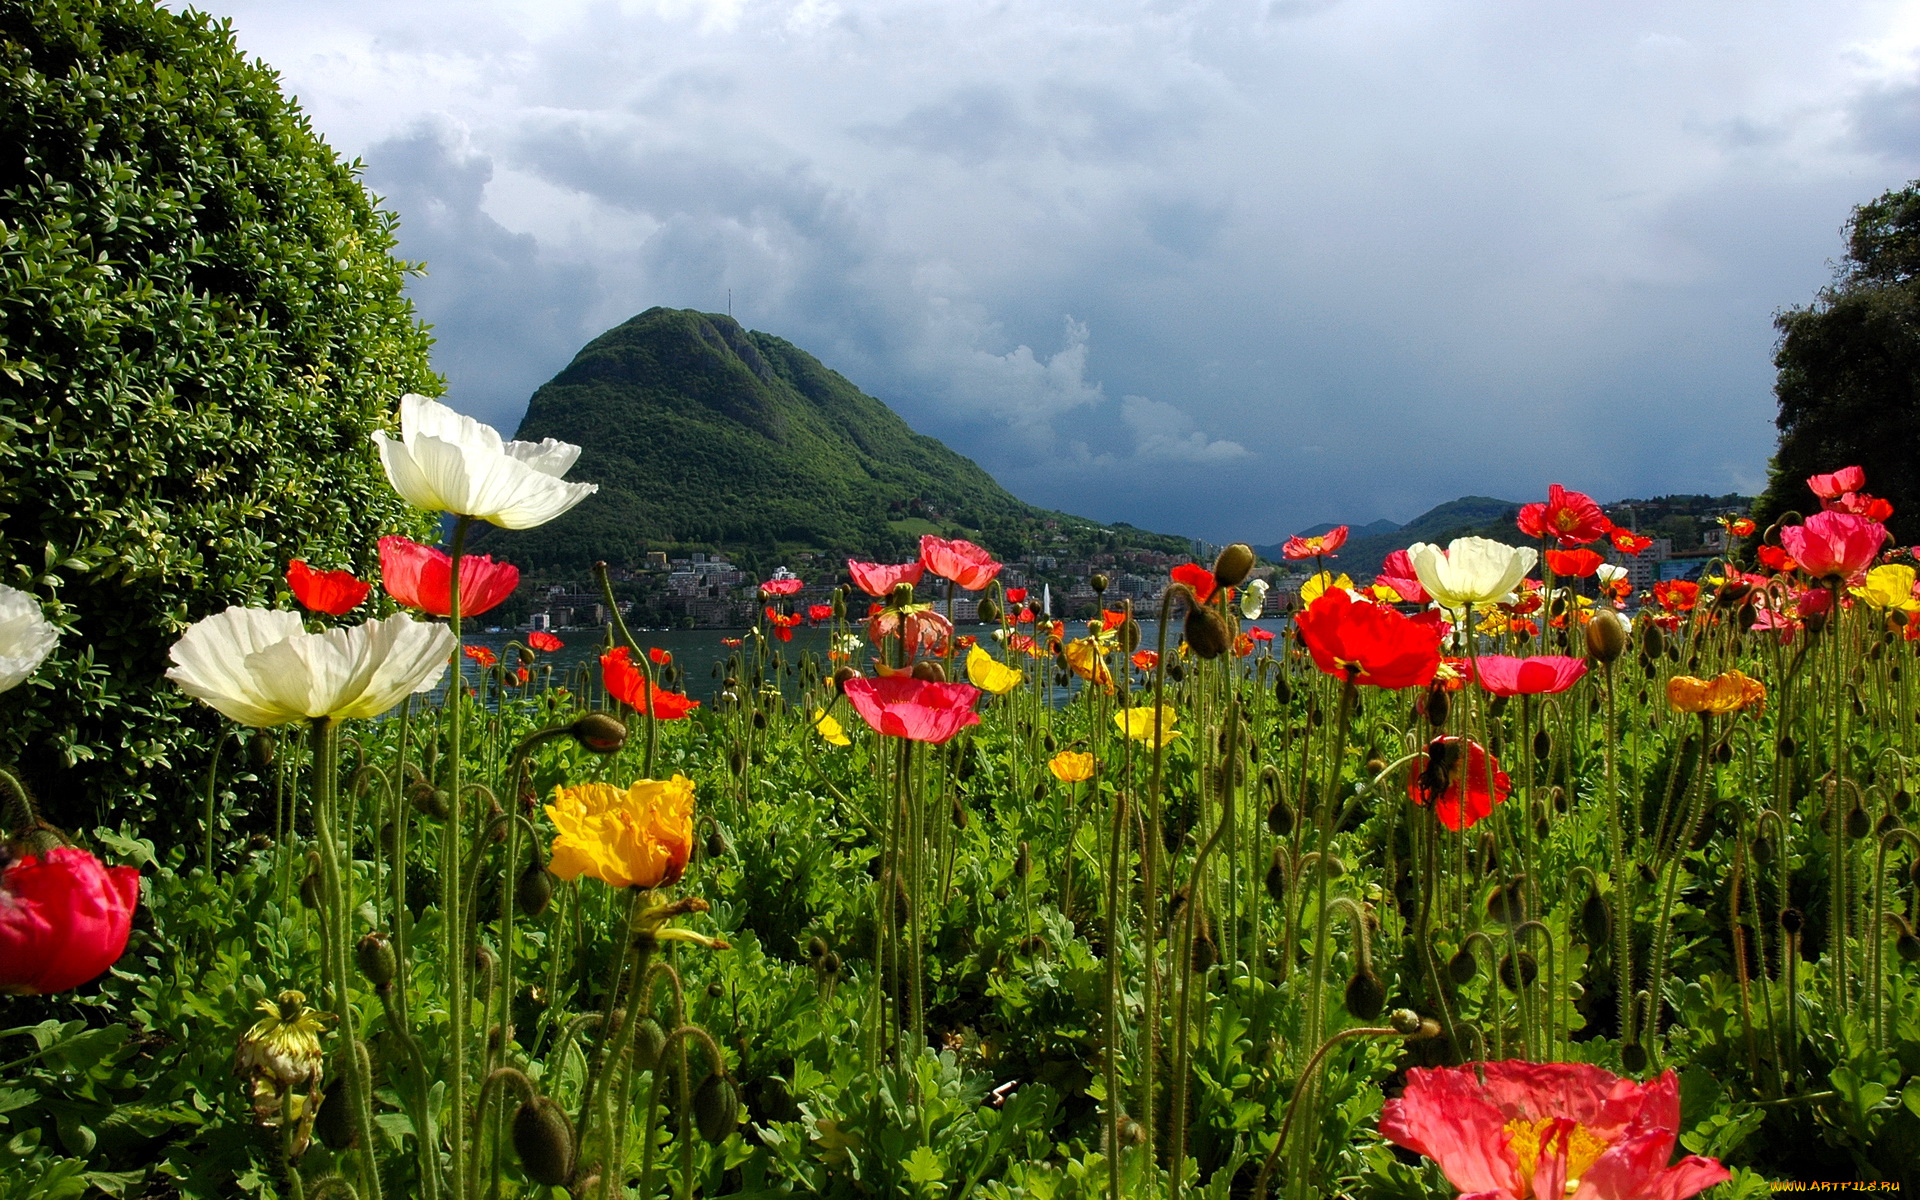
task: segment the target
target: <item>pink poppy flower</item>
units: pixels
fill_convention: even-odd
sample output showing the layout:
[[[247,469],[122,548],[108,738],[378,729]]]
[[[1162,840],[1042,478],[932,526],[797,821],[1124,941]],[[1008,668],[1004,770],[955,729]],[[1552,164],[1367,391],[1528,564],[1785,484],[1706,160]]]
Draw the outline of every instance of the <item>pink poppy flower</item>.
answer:
[[[1817,474],[1808,478],[1807,484],[1814,494],[1824,500],[1836,499],[1849,492],[1859,492],[1864,485],[1864,469],[1858,466],[1850,466],[1829,474]]]
[[[398,603],[441,617],[450,616],[452,567],[448,553],[398,536],[387,536],[378,540],[383,586]],[[463,617],[473,617],[487,612],[507,599],[519,583],[519,569],[511,564],[495,562],[490,556],[464,555],[461,561],[461,609]]]
[[[967,590],[982,590],[1000,572],[1002,564],[993,560],[985,549],[961,539],[946,540],[929,534],[921,538],[921,563],[927,569]]]
[[[1406,603],[1423,604],[1429,600],[1428,594],[1420,583],[1406,550],[1400,549],[1387,554],[1373,582],[1375,586],[1388,586]]]
[[[1842,512],[1825,511],[1809,516],[1802,525],[1785,527],[1780,530],[1781,545],[1808,574],[1816,578],[1840,577],[1847,580],[1865,571],[1889,535],[1884,525],[1867,517]]]
[[[943,655],[953,628],[945,617],[925,606],[912,606],[907,609],[883,608],[868,619],[868,638],[874,645],[879,646],[889,637],[899,637],[909,658],[924,653],[935,656]]]
[[[1284,543],[1282,551],[1283,557],[1290,560],[1298,560],[1332,555],[1348,540],[1349,526],[1340,525],[1323,534],[1310,537],[1293,536]]]
[[[1671,1070],[1645,1085],[1587,1064],[1504,1061],[1437,1069],[1410,1068],[1402,1096],[1385,1102],[1379,1122],[1383,1136],[1436,1161],[1451,1183],[1474,1200],[1532,1200],[1549,1197],[1571,1200],[1684,1200],[1731,1177],[1714,1159],[1690,1155],[1670,1166],[1680,1114],[1677,1078]]]
[[[981,693],[970,684],[925,682],[905,673],[881,678],[856,677],[847,680],[843,689],[849,702],[870,727],[880,734],[935,744],[946,743],[963,728],[980,723],[980,716],[971,708]]]
[[[795,594],[802,590],[805,582],[797,578],[785,578],[765,581],[760,584],[760,591],[765,596],[787,596]]]
[[[899,584],[917,585],[923,577],[926,567],[920,562],[892,565],[858,561],[848,559],[848,569],[853,583],[871,596],[885,597]]]
[[[90,853],[79,848],[56,847],[39,856],[25,856],[0,869],[0,994],[45,995],[77,988],[105,972],[124,953],[139,892],[138,870],[132,866],[105,867]]]
[[[1525,657],[1481,655],[1471,661],[1475,680],[1488,692],[1497,696],[1556,694],[1567,690],[1587,672],[1588,664],[1584,658],[1554,655]]]

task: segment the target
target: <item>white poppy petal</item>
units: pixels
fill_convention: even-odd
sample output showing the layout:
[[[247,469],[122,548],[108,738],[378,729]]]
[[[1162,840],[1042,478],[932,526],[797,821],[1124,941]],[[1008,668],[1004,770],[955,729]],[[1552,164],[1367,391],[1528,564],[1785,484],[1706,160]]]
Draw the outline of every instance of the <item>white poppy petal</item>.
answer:
[[[6,691],[20,684],[38,668],[58,642],[58,631],[46,618],[37,600],[28,593],[0,584],[0,691]]]
[[[516,441],[506,442],[505,451],[508,456],[546,475],[560,478],[576,462],[581,452],[581,446],[548,438],[538,443]]]

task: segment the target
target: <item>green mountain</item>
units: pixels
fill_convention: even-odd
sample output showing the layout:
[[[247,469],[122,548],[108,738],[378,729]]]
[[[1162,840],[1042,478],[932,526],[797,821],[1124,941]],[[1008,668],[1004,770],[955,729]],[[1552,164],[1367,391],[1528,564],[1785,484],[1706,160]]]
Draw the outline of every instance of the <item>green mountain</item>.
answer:
[[[1387,554],[1417,542],[1443,543],[1460,536],[1476,535],[1514,541],[1513,520],[1521,504],[1483,496],[1467,496],[1440,504],[1401,526],[1382,520],[1351,529],[1349,539],[1332,564],[1339,570],[1356,575],[1373,575]],[[1263,559],[1279,562],[1283,543],[1255,548]],[[1310,533],[1322,533],[1333,526],[1321,526]]]
[[[884,560],[911,557],[923,532],[969,537],[1004,557],[1040,549],[1057,555],[1135,549],[1183,553],[1186,540],[1033,508],[1006,492],[979,465],[912,429],[888,407],[792,344],[715,314],[655,307],[592,340],[565,369],[535,393],[515,436],[526,441],[552,437],[582,445],[582,455],[567,478],[600,483],[600,493],[545,527],[520,533],[489,529],[477,544],[536,570],[573,570],[602,559],[616,565],[637,564],[650,549],[719,549],[754,556],[809,551]]]

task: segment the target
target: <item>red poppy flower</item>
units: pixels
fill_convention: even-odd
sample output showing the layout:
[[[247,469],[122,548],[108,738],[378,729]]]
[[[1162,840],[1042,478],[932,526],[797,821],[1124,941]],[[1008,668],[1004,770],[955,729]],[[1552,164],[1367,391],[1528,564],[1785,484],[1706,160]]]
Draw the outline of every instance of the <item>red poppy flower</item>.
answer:
[[[1784,573],[1797,569],[1798,564],[1783,548],[1762,544],[1756,548],[1756,555],[1761,565],[1775,572]]]
[[[536,631],[529,634],[527,640],[528,645],[534,650],[544,652],[551,652],[560,650],[564,645],[562,640],[550,633],[542,631]]]
[[[803,581],[797,578],[785,578],[765,581],[760,584],[760,591],[765,596],[787,596],[795,594],[802,590],[804,586]]]
[[[474,660],[480,667],[489,668],[495,665],[497,661],[497,656],[491,648],[483,645],[470,644],[463,647],[464,656]]]
[[[1254,640],[1247,632],[1242,632],[1235,637],[1232,649],[1236,657],[1246,657],[1252,654],[1255,644]]]
[[[1608,537],[1615,548],[1624,553],[1638,555],[1652,544],[1652,538],[1639,535],[1630,530],[1615,526],[1609,532]]]
[[[1012,605],[1020,605],[1024,603],[1028,594],[1028,588],[1007,588],[1004,593],[1007,604]]]
[[[1604,561],[1601,555],[1589,549],[1570,550],[1548,550],[1545,555],[1547,564],[1557,575],[1567,578],[1579,578],[1591,576]]]
[[[1130,658],[1133,665],[1143,671],[1152,671],[1157,667],[1159,660],[1158,652],[1152,650],[1142,649],[1135,652]]]
[[[395,535],[379,539],[383,587],[400,604],[443,617],[451,615],[451,559],[447,553]],[[519,583],[519,568],[507,563],[497,563],[489,556],[463,556],[461,570],[461,607],[463,616],[472,617],[487,612],[508,598]]]
[[[1349,527],[1341,524],[1323,534],[1309,537],[1293,536],[1283,544],[1282,557],[1293,560],[1330,556],[1347,542]]]
[[[871,596],[886,597],[900,582],[915,586],[920,582],[926,569],[925,565],[919,561],[903,564],[887,565],[848,559],[848,570],[853,583]]]
[[[1863,516],[1872,520],[1884,522],[1892,517],[1894,510],[1890,502],[1861,492],[1847,492],[1837,498],[1823,501],[1823,509]]]
[[[1508,624],[1509,632],[1516,634],[1525,634],[1529,636],[1537,636],[1540,632],[1540,628],[1537,622],[1529,618],[1511,619]]]
[[[54,847],[43,855],[23,857],[0,870],[0,993],[44,995],[76,988],[105,972],[124,953],[139,892],[138,870],[128,866],[106,868],[91,853],[78,848]]]
[[[1884,525],[1867,517],[1842,512],[1825,511],[1809,516],[1802,525],[1785,527],[1781,531],[1781,543],[1807,573],[1817,578],[1850,578],[1864,571],[1879,551],[1888,536]]]
[[[1748,517],[1735,517],[1730,516],[1719,519],[1730,537],[1744,537],[1752,535],[1756,530],[1756,523]]]
[[[1206,603],[1212,598],[1217,586],[1215,578],[1210,570],[1195,563],[1188,563],[1171,569],[1171,578],[1174,583],[1183,584],[1191,588],[1200,603]]]
[[[823,622],[833,618],[833,608],[831,604],[815,604],[809,606],[807,612],[808,619],[815,622]]]
[[[316,571],[305,562],[297,559],[290,562],[286,575],[290,587],[297,601],[309,610],[338,616],[349,612],[364,602],[372,588],[371,583],[360,581],[349,571]]]
[[[659,647],[648,647],[648,656],[651,663],[658,666],[665,666],[671,664],[673,656],[670,651]]]
[[[684,718],[701,704],[683,695],[649,687],[645,674],[631,661],[629,647],[620,646],[601,656],[604,686],[614,698],[643,714],[647,714],[651,708],[653,716],[660,720],[672,720]]]
[[[971,708],[981,693],[972,685],[961,683],[936,683],[901,674],[883,678],[857,677],[846,681],[844,693],[855,710],[877,733],[935,744],[944,744],[965,727],[978,724],[981,717]]]
[[[1672,613],[1683,613],[1692,611],[1697,606],[1700,588],[1696,582],[1685,580],[1663,580],[1656,583],[1653,589],[1653,598],[1661,607]]]
[[[723,637],[720,640],[723,645],[729,647],[740,647],[743,643],[743,639]]]
[[[1246,632],[1247,636],[1258,642],[1270,642],[1275,640],[1275,634],[1271,630],[1258,626],[1249,628]]]
[[[1325,673],[1351,679],[1356,683],[1385,688],[1422,686],[1430,682],[1439,666],[1438,646],[1441,636],[1437,612],[1410,619],[1384,606],[1354,599],[1346,589],[1334,587],[1318,598],[1297,618],[1297,627],[1317,667]]]
[[[1406,603],[1423,604],[1429,600],[1429,595],[1419,581],[1406,550],[1402,549],[1389,553],[1384,559],[1380,570],[1373,581],[1375,586],[1388,586]]]
[[[1456,831],[1470,827],[1491,814],[1494,806],[1505,801],[1510,793],[1510,779],[1491,754],[1476,742],[1466,741],[1463,755],[1461,738],[1449,736],[1432,739],[1424,752],[1416,757],[1408,788],[1410,800],[1423,807],[1432,802],[1436,816],[1446,828]]]
[[[803,618],[797,614],[791,615],[782,615],[770,606],[765,608],[765,617],[772,626],[775,636],[784,643],[792,640],[793,628],[802,622]]]
[[[527,683],[531,676],[530,670],[526,666],[517,667],[515,672],[516,682],[523,685]]]
[[[986,550],[968,541],[942,539],[930,534],[922,536],[920,561],[927,569],[967,590],[980,590],[998,575],[1003,565],[993,560]]]
[[[1128,618],[1126,612],[1102,609],[1099,618],[1102,630],[1107,631],[1117,631],[1123,626]]]
[[[1584,658],[1554,655],[1526,657],[1483,655],[1474,658],[1472,668],[1476,681],[1492,695],[1502,696],[1563,693],[1587,672],[1588,664]]]
[[[1584,493],[1569,491],[1557,483],[1550,485],[1547,502],[1524,505],[1518,514],[1517,525],[1522,532],[1537,538],[1556,537],[1563,548],[1592,542],[1607,534],[1613,527],[1596,502]]]
[[[1817,474],[1808,478],[1807,484],[1814,494],[1824,500],[1836,499],[1849,492],[1858,492],[1864,485],[1864,469],[1858,466],[1850,466],[1830,474]]]
[[[1503,1061],[1452,1067],[1409,1069],[1403,1094],[1383,1104],[1378,1127],[1385,1138],[1436,1161],[1454,1186],[1480,1200],[1531,1200],[1535,1197],[1634,1197],[1649,1200],[1683,1200],[1731,1177],[1714,1159],[1690,1155],[1671,1165],[1681,1113],[1678,1084],[1673,1070],[1644,1085],[1588,1064]]]
[[[1017,616],[1016,623],[1021,624],[1033,624],[1037,618],[1037,613],[1032,608],[1023,608]]]
[[[963,652],[971,650],[977,643],[977,638],[972,635],[963,635],[955,638],[955,645],[956,651]]]

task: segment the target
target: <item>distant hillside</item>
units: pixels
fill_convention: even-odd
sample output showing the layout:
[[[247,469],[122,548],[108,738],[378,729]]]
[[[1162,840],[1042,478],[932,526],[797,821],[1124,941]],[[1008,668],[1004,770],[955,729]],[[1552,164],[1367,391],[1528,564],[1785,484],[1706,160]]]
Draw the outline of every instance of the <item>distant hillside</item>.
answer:
[[[1417,542],[1443,543],[1462,536],[1481,536],[1517,545],[1522,541],[1515,522],[1521,503],[1480,496],[1468,496],[1441,504],[1400,527],[1384,520],[1353,528],[1334,565],[1355,576],[1373,574],[1387,554]],[[1611,519],[1650,537],[1670,539],[1672,552],[1681,554],[1701,551],[1703,533],[1715,527],[1721,514],[1749,512],[1754,498],[1737,495],[1675,494],[1647,499],[1627,499],[1601,505]],[[1279,562],[1283,543],[1255,548],[1264,560]],[[1304,533],[1322,533],[1334,526],[1324,525]]]
[[[515,437],[528,441],[552,437],[582,445],[582,456],[568,477],[601,484],[601,492],[557,521],[527,533],[488,530],[481,543],[535,569],[574,570],[601,559],[617,565],[637,563],[648,549],[719,548],[763,557],[807,550],[885,559],[911,557],[923,532],[966,537],[1008,557],[1034,548],[1064,554],[1133,548],[1181,553],[1188,542],[1123,525],[1109,526],[1027,505],[1004,490],[979,465],[912,429],[894,412],[804,351],[773,335],[745,330],[728,316],[654,307],[596,338],[534,395]]]

